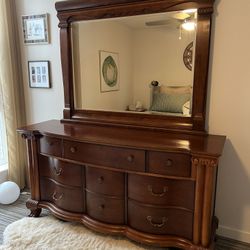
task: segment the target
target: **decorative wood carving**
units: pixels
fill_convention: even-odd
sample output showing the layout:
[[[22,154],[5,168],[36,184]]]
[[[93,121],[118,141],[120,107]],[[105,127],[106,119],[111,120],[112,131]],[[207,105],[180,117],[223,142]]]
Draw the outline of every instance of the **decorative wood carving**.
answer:
[[[98,232],[122,235],[141,243],[164,247],[177,247],[183,249],[214,249],[214,238],[217,221],[213,215],[215,191],[215,186],[218,159],[221,154],[225,138],[221,136],[180,134],[134,129],[87,125],[65,124],[55,120],[19,129],[22,134],[30,135],[31,139],[27,139],[27,147],[29,154],[29,164],[32,199],[27,202],[27,206],[31,211],[31,216],[39,216],[42,208],[48,209],[58,218],[69,221],[77,221]],[[134,213],[134,205],[140,216],[146,215],[144,219],[138,220]],[[172,219],[179,216],[183,217],[184,226]],[[33,131],[42,131],[32,137]],[[169,226],[171,227],[170,235],[167,231]],[[145,233],[145,228],[150,231]],[[174,237],[171,232],[176,232]]]
[[[113,125],[111,126],[141,127],[139,128],[184,131],[196,133],[198,132],[203,133],[205,128],[206,106],[207,81],[210,40],[210,26],[214,0],[159,0],[155,1],[149,0],[123,0],[81,1],[65,1],[56,3],[56,8],[60,22],[59,26],[61,30],[61,52],[63,76],[65,99],[64,122],[80,122]],[[192,117],[178,117],[144,114],[137,115],[132,112],[128,113],[87,110],[75,110],[74,105],[72,64],[71,31],[71,23],[76,21],[120,17],[135,15],[173,11],[196,8],[198,11],[196,44],[194,77],[193,94]]]
[[[26,206],[29,210],[30,208],[31,213],[30,211],[29,217],[39,217],[42,210],[42,209],[38,207],[38,203],[40,202],[30,199],[26,202]]]
[[[211,18],[214,0],[91,0],[74,0],[55,3],[58,13],[61,43],[61,54],[65,97],[64,122],[53,120],[18,129],[26,140],[31,188],[31,199],[26,203],[31,212],[31,216],[39,216],[42,208],[49,209],[53,215],[63,220],[79,222],[98,232],[125,236],[138,242],[161,247],[175,247],[188,250],[203,250],[214,249],[214,237],[218,222],[214,215],[214,203],[218,160],[222,152],[225,136],[204,135],[207,77]],[[195,61],[193,108],[193,117],[175,117],[144,115],[74,109],[72,56],[71,47],[71,23],[80,20],[88,20],[189,9],[198,8],[198,16]],[[181,217],[184,224],[179,223]],[[140,216],[134,214],[135,210]]]

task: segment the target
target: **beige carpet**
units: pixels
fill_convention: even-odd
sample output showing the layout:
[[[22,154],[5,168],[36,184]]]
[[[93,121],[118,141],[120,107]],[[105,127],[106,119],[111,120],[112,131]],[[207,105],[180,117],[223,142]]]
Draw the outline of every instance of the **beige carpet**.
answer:
[[[94,233],[83,226],[75,223],[63,222],[51,216],[45,216],[47,217],[35,218],[24,218],[9,225],[5,230],[3,236],[3,244],[0,248],[0,250],[43,250],[47,249],[52,250],[103,250],[131,250],[154,249],[152,248],[146,248],[120,237],[112,237]]]

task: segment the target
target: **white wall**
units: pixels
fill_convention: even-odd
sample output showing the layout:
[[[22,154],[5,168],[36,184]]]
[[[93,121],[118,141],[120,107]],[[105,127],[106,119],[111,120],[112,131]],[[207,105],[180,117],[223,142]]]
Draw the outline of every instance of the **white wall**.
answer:
[[[80,80],[79,82],[82,87],[81,89],[82,103],[79,108],[89,109],[120,110],[126,110],[126,108],[132,101],[131,91],[132,89],[132,79],[131,64],[132,60],[131,45],[131,32],[129,28],[116,22],[109,21],[103,22],[94,22],[83,22],[79,23],[79,40],[78,44],[79,50],[79,65],[76,69],[80,71]],[[119,91],[101,92],[100,88],[99,50],[105,51],[118,53],[119,60],[118,64],[119,69],[118,73],[119,81]]]
[[[224,152],[219,169],[217,194],[216,213],[220,220],[219,234],[245,241],[250,242],[250,114],[249,110],[250,104],[250,65],[249,61],[250,55],[250,37],[249,20],[250,0],[244,0],[237,1],[233,0],[217,0],[215,7],[212,44],[210,67],[210,101],[208,107],[208,115],[209,119],[208,124],[210,133],[227,135],[227,140]]]
[[[150,109],[150,84],[153,80],[157,80],[163,85],[178,85],[180,86],[193,84],[193,73],[184,66],[183,59],[183,53],[188,44],[195,40],[195,33],[183,31],[181,40],[179,40],[179,30],[175,27],[156,27],[152,28],[136,27],[131,27],[121,21],[115,21],[98,21],[82,22],[78,23],[73,26],[73,33],[75,76],[75,94],[77,97],[77,108],[92,109],[117,110],[125,110],[128,105],[140,101],[146,109]],[[100,92],[99,51],[101,50],[119,53],[119,69],[120,91],[104,92]],[[132,19],[135,23],[137,19]]]
[[[250,242],[250,150],[250,117],[249,113],[250,101],[250,71],[249,66],[250,50],[249,46],[250,42],[249,16],[250,0],[217,0],[215,6],[214,23],[213,27],[209,82],[208,111],[208,122],[209,132],[215,134],[223,134],[227,135],[227,140],[223,156],[220,163],[219,170],[217,190],[216,213],[220,220],[219,234],[241,240]],[[51,14],[52,44],[40,46],[23,46],[23,66],[25,81],[25,86],[26,106],[29,123],[54,118],[61,118],[63,106],[63,91],[62,87],[60,63],[58,33],[56,15],[54,8],[54,1],[50,0],[16,0],[20,32],[21,34],[21,22],[20,15],[47,12]],[[52,63],[53,88],[50,90],[34,90],[28,88],[27,75],[27,59],[50,59]]]
[[[24,86],[26,111],[27,117],[27,123],[34,123],[44,121],[50,119],[61,119],[64,105],[63,100],[63,85],[62,80],[60,56],[59,35],[58,20],[56,16],[55,4],[56,0],[15,0],[17,12],[18,25],[20,40]],[[39,14],[43,13],[49,13],[50,43],[47,45],[24,45],[23,38],[21,15]],[[52,89],[35,89],[29,88],[28,77],[28,62],[33,60],[49,60],[51,64],[51,77]]]
[[[147,109],[150,108],[150,84],[154,79],[162,85],[174,86],[175,85],[181,86],[186,85],[193,85],[193,72],[186,68],[183,62],[183,53],[188,44],[195,40],[194,32],[183,32],[181,41],[179,38],[179,29],[175,28],[155,28],[151,29],[148,28],[144,29],[135,29],[133,33],[133,75],[134,97],[134,102],[139,100]]]

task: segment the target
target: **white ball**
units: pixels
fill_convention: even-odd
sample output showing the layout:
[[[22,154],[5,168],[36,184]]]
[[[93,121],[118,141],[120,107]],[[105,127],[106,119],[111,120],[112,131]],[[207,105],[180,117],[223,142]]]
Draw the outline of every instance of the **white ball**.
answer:
[[[0,185],[0,203],[5,204],[10,204],[16,201],[19,197],[20,193],[20,189],[16,183],[9,181],[5,182]]]

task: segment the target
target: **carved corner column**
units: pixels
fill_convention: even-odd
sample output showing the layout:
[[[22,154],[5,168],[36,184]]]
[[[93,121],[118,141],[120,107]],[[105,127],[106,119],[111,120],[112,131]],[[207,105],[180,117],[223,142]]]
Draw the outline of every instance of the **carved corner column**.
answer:
[[[37,207],[40,199],[40,186],[38,168],[38,154],[39,150],[37,141],[41,136],[42,135],[38,132],[34,131],[32,132],[27,132],[22,134],[22,137],[25,138],[28,155],[28,168],[30,181],[31,191],[31,199],[29,199],[26,203],[26,207],[31,210],[30,217],[37,217],[41,214],[41,209]]]
[[[211,249],[208,244],[212,243],[214,236],[212,230],[213,226],[214,214],[214,202],[215,196],[217,168],[218,164],[218,159],[216,158],[206,156],[192,155],[192,177],[196,179],[195,202],[194,220],[193,231],[193,243],[196,245],[201,245],[205,249]]]

